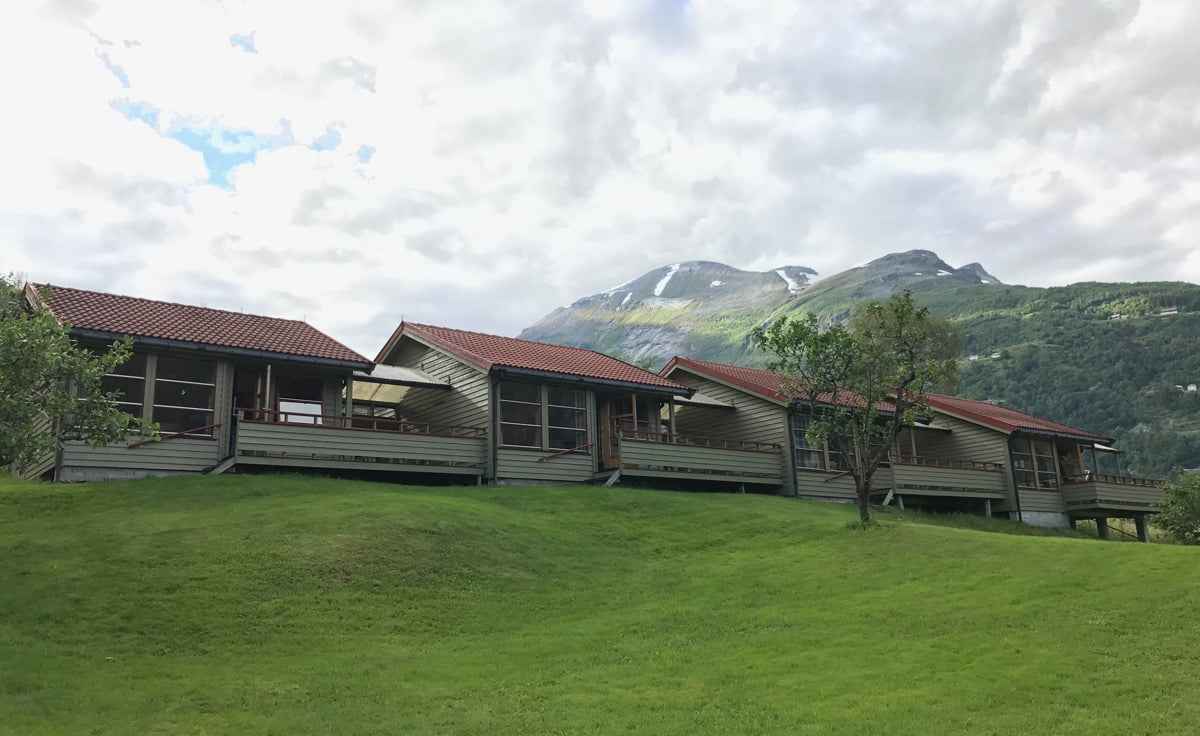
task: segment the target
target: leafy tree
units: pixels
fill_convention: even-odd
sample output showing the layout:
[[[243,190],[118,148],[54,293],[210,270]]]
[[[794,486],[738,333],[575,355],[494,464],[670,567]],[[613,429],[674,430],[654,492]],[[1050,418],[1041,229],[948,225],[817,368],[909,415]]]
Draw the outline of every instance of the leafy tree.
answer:
[[[1165,487],[1164,498],[1160,513],[1154,518],[1154,524],[1185,545],[1200,545],[1200,474],[1179,470],[1177,480]]]
[[[812,417],[806,436],[809,442],[826,445],[845,459],[846,469],[855,482],[861,524],[870,523],[869,503],[873,476],[902,428],[911,425],[919,414],[927,410],[923,396],[930,387],[953,382],[961,339],[956,328],[947,321],[930,317],[929,310],[916,304],[911,293],[906,290],[887,299],[868,302],[855,309],[848,322],[822,328],[816,315],[809,313],[782,319],[752,332],[755,345],[771,354],[769,369],[781,374],[781,393],[795,396]]]
[[[29,464],[54,451],[60,438],[83,439],[97,446],[124,439],[130,430],[153,431],[154,427],[121,411],[115,401],[119,394],[103,392],[101,378],[128,359],[133,348],[129,338],[113,344],[105,353],[94,353],[78,347],[68,335],[69,326],[59,322],[44,305],[49,294],[20,284],[13,276],[0,276],[0,469]]]

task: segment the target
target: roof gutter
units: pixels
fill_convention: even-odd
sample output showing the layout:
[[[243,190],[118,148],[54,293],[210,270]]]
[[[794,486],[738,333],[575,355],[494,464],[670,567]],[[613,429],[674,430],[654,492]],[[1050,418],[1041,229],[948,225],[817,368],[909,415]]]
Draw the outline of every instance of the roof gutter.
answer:
[[[286,361],[334,368],[369,369],[373,364],[365,361],[350,361],[242,348],[230,347],[152,337],[130,336],[136,344],[151,347],[158,347],[241,357]],[[83,329],[72,328],[69,333],[76,338],[116,341],[123,339],[126,334]]]
[[[1011,434],[1022,434],[1060,439],[1066,439],[1084,442],[1095,443],[1101,441],[1110,445],[1115,441],[1113,438],[1102,437],[1097,435],[1086,437],[1082,435],[1021,427],[1017,427],[1012,430]]]
[[[633,382],[599,378],[554,372],[497,365],[493,365],[491,371],[498,376],[510,375],[514,376],[545,379],[563,382],[591,385],[597,385],[630,390],[637,390],[669,396],[678,395],[689,396],[693,393],[692,389],[682,386],[677,389],[668,387],[647,385]]]

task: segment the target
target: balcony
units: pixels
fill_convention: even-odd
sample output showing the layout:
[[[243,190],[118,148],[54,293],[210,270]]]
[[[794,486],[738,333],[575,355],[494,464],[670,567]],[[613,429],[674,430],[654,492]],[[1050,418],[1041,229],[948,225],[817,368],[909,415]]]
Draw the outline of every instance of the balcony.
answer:
[[[485,472],[487,452],[487,430],[482,427],[437,424],[358,416],[346,416],[253,410],[238,410],[234,456],[237,464],[270,466],[482,476]]]
[[[1069,515],[1086,517],[1099,513],[1113,514],[1154,513],[1163,499],[1162,480],[1088,473],[1065,479],[1062,488],[1064,504]]]
[[[918,456],[892,455],[892,467],[894,488],[897,494],[989,499],[999,500],[1006,497],[1007,481],[1003,466],[997,463]]]
[[[705,437],[639,430],[622,429],[618,431],[619,453],[619,467],[622,476],[717,480],[768,486],[781,486],[783,481],[783,453],[780,444],[736,439]]]

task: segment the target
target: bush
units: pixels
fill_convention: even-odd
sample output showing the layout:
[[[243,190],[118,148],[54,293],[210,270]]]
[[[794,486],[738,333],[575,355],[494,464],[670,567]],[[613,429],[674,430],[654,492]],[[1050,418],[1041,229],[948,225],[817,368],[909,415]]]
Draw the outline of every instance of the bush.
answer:
[[[1200,545],[1200,475],[1180,470],[1177,481],[1167,485],[1164,494],[1164,499],[1161,511],[1154,520],[1155,524],[1183,544]]]

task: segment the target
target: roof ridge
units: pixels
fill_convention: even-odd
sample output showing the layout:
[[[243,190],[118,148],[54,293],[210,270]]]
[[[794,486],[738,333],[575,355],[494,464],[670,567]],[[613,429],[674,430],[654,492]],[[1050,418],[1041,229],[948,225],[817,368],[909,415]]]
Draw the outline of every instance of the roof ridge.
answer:
[[[64,290],[87,294],[92,294],[104,297],[114,297],[147,303],[218,312],[226,314],[302,324],[312,327],[306,320],[278,317],[228,309],[188,304],[172,301],[133,296],[73,287],[56,285],[49,283],[39,284],[30,282],[36,288],[48,288],[52,290]]]
[[[510,340],[545,347],[551,347],[592,353],[617,360],[619,359],[591,348],[586,348],[531,340],[524,338],[506,336],[472,330],[467,330],[423,323],[409,322],[403,322],[404,325],[444,330],[506,340]]]

